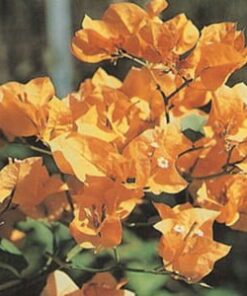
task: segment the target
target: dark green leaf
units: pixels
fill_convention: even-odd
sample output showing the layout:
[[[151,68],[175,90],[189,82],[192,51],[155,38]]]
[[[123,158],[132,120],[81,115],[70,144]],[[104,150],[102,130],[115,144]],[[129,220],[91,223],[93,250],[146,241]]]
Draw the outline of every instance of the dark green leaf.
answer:
[[[15,273],[15,271],[20,272],[27,267],[27,262],[20,250],[15,247],[11,242],[5,239],[1,239],[0,244],[0,268],[8,269],[10,271],[14,271],[11,273]]]
[[[53,235],[51,231],[44,223],[29,218],[25,221],[19,222],[16,227],[18,229],[26,233],[27,234],[27,238],[24,243],[23,252],[29,264],[28,268],[24,271],[25,275],[29,275],[34,274],[41,270],[44,266],[47,260],[44,253],[53,253],[54,249],[53,240]]]

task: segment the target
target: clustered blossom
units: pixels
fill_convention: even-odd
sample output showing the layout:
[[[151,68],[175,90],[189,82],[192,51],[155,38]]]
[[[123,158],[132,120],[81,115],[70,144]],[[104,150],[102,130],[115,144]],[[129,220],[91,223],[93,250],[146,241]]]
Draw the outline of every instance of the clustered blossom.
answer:
[[[199,31],[193,23],[182,14],[163,22],[158,16],[168,5],[165,0],[152,0],[145,10],[132,3],[119,3],[110,5],[100,21],[85,16],[80,30],[76,32],[72,42],[72,52],[81,61],[93,63],[105,60],[116,61],[124,57],[139,62],[140,68],[132,67],[123,81],[106,73],[103,69],[99,68],[91,79],[86,79],[75,92],[69,94],[61,100],[56,97],[54,88],[49,78],[36,78],[25,84],[11,82],[0,86],[0,129],[9,142],[20,138],[26,141],[32,136],[50,153],[63,176],[49,174],[40,157],[32,157],[22,160],[13,160],[0,171],[0,202],[11,196],[22,212],[35,218],[47,216],[51,219],[58,218],[67,207],[66,193],[70,192],[74,205],[74,218],[70,224],[71,234],[82,247],[95,249],[110,248],[122,243],[122,223],[142,200],[147,191],[155,194],[168,193],[172,194],[187,190],[195,202],[171,208],[163,204],[155,204],[162,220],[154,226],[162,235],[159,246],[159,254],[162,258],[165,269],[190,282],[198,282],[212,270],[215,262],[228,254],[230,247],[213,240],[212,225],[216,221],[246,232],[247,193],[246,188],[247,158],[247,87],[243,83],[230,87],[225,84],[229,76],[247,62],[247,53],[243,32],[237,30],[235,23],[223,23],[210,25]],[[103,275],[97,275],[79,291],[67,295],[99,295],[91,289],[91,284],[103,295],[133,295],[124,293],[110,275],[105,275],[102,282]],[[202,137],[194,142],[182,132],[181,123],[185,117],[192,114],[203,116],[205,120]],[[212,108],[206,112],[199,108],[210,103]]]
[[[105,296],[111,295],[112,296],[135,296],[134,293],[125,289],[120,289],[126,284],[126,280],[122,280],[119,282],[109,273],[107,272],[96,274],[91,280],[86,283],[80,288],[70,279],[68,275],[61,271],[56,271],[51,274],[48,278],[47,284],[42,292],[41,296],[96,296],[100,295]]]

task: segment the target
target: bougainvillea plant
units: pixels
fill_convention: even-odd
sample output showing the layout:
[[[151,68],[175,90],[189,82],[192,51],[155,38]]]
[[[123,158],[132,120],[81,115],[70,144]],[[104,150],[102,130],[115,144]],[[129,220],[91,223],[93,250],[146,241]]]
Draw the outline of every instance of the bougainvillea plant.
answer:
[[[100,20],[93,20],[88,16],[84,17],[81,29],[75,33],[72,43],[72,53],[81,61],[95,63],[102,61],[117,64],[119,60],[131,60],[132,66],[122,82],[99,67],[93,77],[82,82],[78,90],[61,99],[57,97],[51,80],[47,77],[36,78],[25,84],[10,82],[0,86],[0,109],[1,153],[5,156],[0,173],[1,231],[0,252],[1,290],[45,274],[48,282],[42,292],[43,296],[82,295],[135,295],[135,281],[131,276],[132,272],[142,275],[144,287],[150,279],[146,274],[158,275],[153,285],[160,289],[168,277],[191,284],[204,282],[204,278],[213,270],[215,263],[230,252],[231,246],[214,239],[213,225],[222,224],[236,230],[247,231],[247,87],[243,82],[230,87],[225,85],[230,75],[246,64],[247,56],[243,32],[238,31],[234,23],[221,23],[208,25],[200,31],[183,13],[164,21],[158,16],[169,4],[164,0],[151,0],[144,9],[132,3],[117,3],[109,6]]]

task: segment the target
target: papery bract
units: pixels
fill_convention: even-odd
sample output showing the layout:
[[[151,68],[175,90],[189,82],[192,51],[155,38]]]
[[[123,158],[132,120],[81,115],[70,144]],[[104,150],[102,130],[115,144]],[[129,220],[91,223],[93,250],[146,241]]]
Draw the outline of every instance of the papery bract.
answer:
[[[47,108],[48,102],[52,99],[55,94],[54,88],[48,76],[43,78],[37,78],[30,81],[26,84],[16,83],[18,82],[10,82],[0,86],[0,128],[8,137],[23,136],[29,136],[38,135],[40,130],[44,128],[47,117]]]
[[[192,283],[200,281],[205,276],[212,271],[215,262],[228,254],[230,250],[229,246],[214,241],[212,237],[212,229],[213,223],[219,213],[215,211],[205,209],[193,208],[187,204],[185,205],[178,206],[172,209],[165,205],[160,205],[156,205],[163,220],[157,223],[154,227],[162,233],[159,248],[159,253],[163,260],[165,269],[174,273]]]
[[[70,226],[70,228],[72,235],[81,246],[85,248],[95,248],[99,250],[102,248],[109,248],[120,244],[122,237],[122,229],[121,220],[127,217],[134,208],[137,203],[139,203],[142,196],[142,190],[133,190],[125,188],[121,183],[115,182],[108,178],[102,177],[88,177],[84,186],[83,192],[77,196],[75,196],[79,209],[75,214],[75,217]]]
[[[0,172],[1,185],[0,186],[0,201],[3,202],[7,197],[12,196],[11,200],[14,204],[18,204],[20,209],[25,213],[30,215],[39,216],[38,213],[41,211],[40,215],[42,216],[42,204],[44,202],[53,195],[67,190],[67,185],[63,183],[59,176],[54,175],[49,177],[48,171],[42,163],[42,158],[36,157],[28,158],[22,161],[16,161],[9,164],[3,168]],[[39,211],[35,207],[41,207]],[[43,211],[45,211],[44,207]]]

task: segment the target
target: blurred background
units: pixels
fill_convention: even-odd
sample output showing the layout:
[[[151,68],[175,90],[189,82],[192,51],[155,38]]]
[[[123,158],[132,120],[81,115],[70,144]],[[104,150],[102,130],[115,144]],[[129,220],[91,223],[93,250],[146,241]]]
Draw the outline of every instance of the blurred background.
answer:
[[[77,61],[70,53],[70,41],[75,31],[80,29],[83,17],[86,13],[93,18],[99,18],[110,3],[122,1],[106,0],[0,0],[0,84],[13,80],[24,83],[35,77],[49,75],[55,84],[58,95],[62,97],[71,91],[77,89],[79,85],[85,78],[90,77],[99,65],[111,73],[122,79],[131,65],[126,61],[121,59],[115,67],[108,62],[97,64],[88,64]],[[216,240],[233,245],[233,248],[230,255],[216,264],[216,269],[205,281],[220,288],[205,291],[168,278],[165,281],[163,276],[141,275],[128,275],[129,287],[136,290],[138,296],[191,295],[223,296],[247,295],[247,235],[219,225],[215,228]],[[162,14],[162,19],[168,19],[179,13],[183,12],[201,29],[204,25],[225,21],[237,22],[239,29],[244,30],[247,23],[247,0],[170,0],[170,7]],[[134,259],[140,255],[140,261],[147,260],[149,265],[157,255],[155,249],[157,238],[152,242],[152,228],[145,232],[132,233],[131,242],[135,249],[131,251]],[[230,83],[243,82],[247,83],[247,68],[236,72],[231,79]],[[148,2],[143,0],[130,1],[143,6]],[[130,249],[124,249],[123,255],[129,253]],[[82,279],[79,273],[78,282]],[[150,235],[147,241],[147,231]]]
[[[34,77],[47,75],[51,76],[56,86],[58,95],[63,96],[68,92],[78,87],[79,83],[84,79],[91,76],[97,66],[80,62],[73,57],[70,52],[70,41],[74,32],[80,28],[83,17],[86,14],[93,18],[100,18],[106,8],[110,2],[122,2],[114,0],[0,0],[0,85],[10,80],[16,80],[24,83]],[[213,22],[230,21],[238,22],[238,28],[244,30],[247,22],[247,6],[246,0],[170,0],[170,5],[163,15],[163,19],[167,19],[178,13],[183,12],[200,28]],[[116,68],[107,62],[100,64],[110,73],[116,74],[121,78],[124,76],[129,66],[128,63],[121,61]],[[235,81],[246,81],[246,70],[242,70],[232,79]],[[128,1],[144,6],[148,1],[145,0]]]

